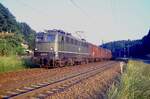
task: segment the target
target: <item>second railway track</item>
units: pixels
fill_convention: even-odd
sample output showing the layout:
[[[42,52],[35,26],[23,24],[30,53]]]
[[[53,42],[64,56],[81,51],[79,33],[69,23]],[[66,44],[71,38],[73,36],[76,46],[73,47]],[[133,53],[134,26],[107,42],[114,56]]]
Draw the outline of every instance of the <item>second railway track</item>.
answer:
[[[40,83],[36,85],[33,85],[29,87],[25,87],[22,89],[16,89],[18,90],[8,92],[6,95],[2,95],[2,98],[7,99],[12,98],[16,99],[16,98],[20,99],[19,98],[31,97],[29,98],[39,98],[41,99],[54,95],[54,94],[62,92],[74,85],[77,84],[82,81],[102,72],[107,69],[111,68],[112,67],[117,63],[115,62],[111,62],[104,64],[101,66],[96,66],[93,68],[88,69],[81,72],[75,73],[73,73],[69,75],[67,75],[61,78],[58,78],[54,80],[50,80],[47,82]]]

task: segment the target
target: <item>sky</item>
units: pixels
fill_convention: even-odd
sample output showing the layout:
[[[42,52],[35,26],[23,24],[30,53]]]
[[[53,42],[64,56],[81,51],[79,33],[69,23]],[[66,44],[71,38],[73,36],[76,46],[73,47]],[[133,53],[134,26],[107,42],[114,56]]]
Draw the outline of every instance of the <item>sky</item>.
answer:
[[[16,17],[17,21],[21,22],[25,22],[30,25],[33,29],[37,31],[37,32],[42,31],[49,29],[61,29],[67,32],[69,32],[76,36],[79,35],[83,38],[84,38],[89,42],[93,43],[97,45],[111,41],[123,40],[127,40],[129,39],[131,40],[140,39],[145,35],[147,34],[150,28],[150,0],[0,0],[1,3],[10,10],[11,13]],[[78,31],[84,31],[82,32],[75,33]]]

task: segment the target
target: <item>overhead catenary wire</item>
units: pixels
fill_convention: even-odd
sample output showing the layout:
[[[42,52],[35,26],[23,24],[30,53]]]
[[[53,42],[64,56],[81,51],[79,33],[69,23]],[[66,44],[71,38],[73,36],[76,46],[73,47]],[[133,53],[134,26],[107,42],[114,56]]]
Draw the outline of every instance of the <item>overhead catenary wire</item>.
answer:
[[[21,0],[16,0],[16,1],[24,6],[31,8],[33,10],[35,10],[33,11],[39,14],[39,13],[43,13],[41,14],[48,16],[46,15],[50,16],[46,11],[45,13],[45,9],[43,12],[43,9],[36,8],[26,3]],[[73,1],[75,0],[70,0],[73,5],[80,10],[82,14],[83,14],[89,18],[90,18],[89,14],[83,9],[75,2]]]
[[[90,15],[92,14],[88,14],[86,10],[85,10],[81,7],[73,0],[69,0],[72,4],[73,6],[80,10],[80,12],[86,16],[90,22],[90,24],[93,23],[91,24],[95,24],[96,21],[97,23],[97,19],[95,19],[95,18]]]
[[[32,12],[34,12],[41,16],[46,17],[44,16],[49,16],[49,19],[52,20],[50,19],[52,16],[47,12],[45,12],[49,10],[40,9],[35,7],[34,7],[31,5],[27,3],[22,0],[16,0],[17,2],[18,3],[19,3],[27,8],[30,8]],[[46,30],[45,28],[44,31]],[[60,29],[61,29],[61,28],[60,27]]]
[[[18,4],[19,3],[22,4],[22,5],[30,8],[35,12],[39,14],[40,12],[41,14],[39,15],[47,16],[51,16],[46,12],[45,11],[45,10],[37,8],[34,7],[26,3],[21,0],[16,0]],[[70,0],[70,1],[73,5],[74,6],[81,11],[81,13],[85,15],[86,17],[87,15],[87,18],[91,20],[91,18],[88,13],[77,4],[74,0]]]
[[[24,6],[24,7],[29,8],[35,13],[39,14],[41,16],[50,16],[51,17],[49,13],[46,11],[48,10],[46,10],[32,6],[33,5],[26,3],[28,2],[24,2],[24,0],[16,0],[17,2],[18,3],[19,3]],[[81,7],[80,6],[77,2],[78,1],[72,0],[70,0],[71,4],[81,12],[84,16],[88,18],[89,21],[92,21],[88,24],[94,23],[96,21],[85,11],[86,10]],[[81,29],[80,31],[82,31]],[[79,34],[78,33],[78,35],[79,35]]]
[[[79,9],[81,13],[85,16],[93,23],[95,22],[95,20],[81,7],[73,0],[69,0],[75,8]],[[85,33],[86,32],[79,30],[81,31],[77,31],[74,33],[78,36],[80,37],[78,38],[83,38],[81,37],[81,33]],[[86,38],[86,37],[87,36],[83,37]],[[91,20],[92,19],[94,20]]]
[[[30,8],[34,11],[32,12],[36,12],[37,14],[42,13],[39,15],[47,16],[51,16],[46,12],[41,9],[37,8],[36,8],[26,3],[21,0],[16,0],[18,4],[19,3],[22,4],[22,5]]]
[[[89,17],[89,16],[86,11],[77,4],[74,0],[70,0],[70,1],[73,5],[74,6],[78,9],[85,15]]]

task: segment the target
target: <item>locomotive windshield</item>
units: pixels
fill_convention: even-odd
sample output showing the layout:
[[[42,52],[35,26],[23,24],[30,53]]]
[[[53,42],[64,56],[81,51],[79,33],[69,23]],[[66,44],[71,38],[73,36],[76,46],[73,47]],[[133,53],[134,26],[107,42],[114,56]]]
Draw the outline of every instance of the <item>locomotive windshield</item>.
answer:
[[[55,39],[55,35],[53,34],[49,34],[39,33],[38,35],[37,33],[36,40],[38,42],[54,42]]]
[[[55,38],[55,35],[49,34],[47,36],[47,41],[50,42],[54,42]]]
[[[44,40],[44,33],[37,33],[36,36],[36,42],[40,42]]]

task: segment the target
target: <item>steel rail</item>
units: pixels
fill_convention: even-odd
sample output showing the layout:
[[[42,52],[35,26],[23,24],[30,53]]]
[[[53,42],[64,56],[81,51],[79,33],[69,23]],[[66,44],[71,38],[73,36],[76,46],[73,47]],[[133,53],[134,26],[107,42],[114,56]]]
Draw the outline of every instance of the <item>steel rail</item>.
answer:
[[[103,69],[101,68],[117,63],[115,62],[112,62],[104,64],[101,66],[96,66],[96,67],[91,69],[90,67],[90,70],[87,70],[83,72],[77,73],[66,77],[60,78],[62,79],[57,79],[54,81],[46,82],[40,85],[38,85],[38,84],[34,86],[34,88],[27,87],[24,89],[20,89],[20,91],[18,92],[9,92],[12,94],[8,95],[5,95],[1,96],[1,98],[6,99],[7,99],[19,96],[25,94],[29,93],[30,92],[34,91],[38,89],[46,87],[51,85],[65,81],[69,79],[75,78],[76,77],[80,77],[81,75],[85,75],[91,72],[93,72],[99,69]],[[81,81],[82,79],[81,80],[76,82],[76,83]],[[73,84],[69,85],[72,86],[72,85]],[[66,86],[65,90],[67,88]],[[60,89],[63,90],[65,89]],[[87,79],[86,77],[85,79]]]

